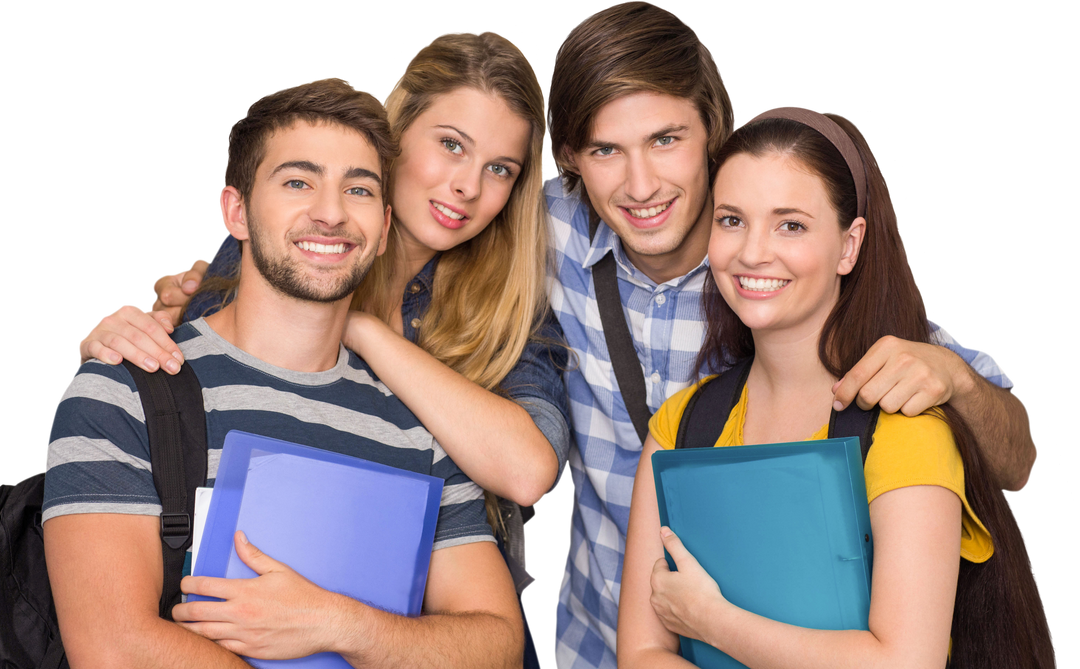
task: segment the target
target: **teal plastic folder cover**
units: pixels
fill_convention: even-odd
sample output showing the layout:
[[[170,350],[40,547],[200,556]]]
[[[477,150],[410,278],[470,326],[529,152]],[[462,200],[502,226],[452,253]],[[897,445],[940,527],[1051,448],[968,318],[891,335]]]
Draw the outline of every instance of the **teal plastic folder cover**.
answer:
[[[444,480],[342,454],[232,430],[226,435],[194,574],[233,578],[251,578],[257,575],[239,559],[233,544],[234,531],[243,529],[251,542],[268,555],[286,564],[316,584],[395,613],[414,616],[420,614]],[[348,668],[349,664],[336,653],[321,653],[302,658],[272,661],[248,659],[256,667]],[[211,598],[191,596],[191,600]]]
[[[868,629],[872,556],[872,536],[859,441],[857,437],[780,444],[658,451],[652,457],[661,524],[671,528],[719,586],[726,599],[741,608],[778,621],[814,629]],[[746,666],[704,642],[683,637],[680,644],[683,657],[699,667],[724,669]],[[676,569],[670,555],[666,555],[670,568]]]

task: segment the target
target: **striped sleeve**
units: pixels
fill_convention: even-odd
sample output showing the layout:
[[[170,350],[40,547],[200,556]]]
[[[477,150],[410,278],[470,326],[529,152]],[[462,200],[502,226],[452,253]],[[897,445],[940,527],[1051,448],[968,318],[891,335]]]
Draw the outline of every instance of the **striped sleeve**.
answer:
[[[491,528],[487,521],[483,489],[464,474],[439,445],[435,442],[431,475],[442,478],[444,482],[439,516],[436,528],[433,550],[482,541],[495,541]]]
[[[140,398],[129,372],[122,366],[110,366],[95,361],[83,365],[63,397],[57,410],[50,439],[43,508],[43,520],[62,515],[80,513],[119,513],[143,515],[159,515],[161,509],[151,473],[149,442]]]

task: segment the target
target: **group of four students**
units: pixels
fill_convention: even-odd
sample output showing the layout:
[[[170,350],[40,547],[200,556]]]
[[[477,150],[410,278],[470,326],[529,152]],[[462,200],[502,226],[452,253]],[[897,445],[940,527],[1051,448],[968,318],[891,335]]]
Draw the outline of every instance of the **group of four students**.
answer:
[[[999,488],[1022,487],[1035,457],[1023,407],[1006,389],[1009,381],[987,356],[961,348],[927,319],[903,252],[885,182],[862,135],[845,119],[804,112],[764,115],[734,133],[731,104],[711,56],[692,31],[664,9],[635,1],[599,12],[573,30],[558,52],[548,103],[548,130],[560,176],[543,184],[540,169],[545,120],[543,94],[527,61],[511,43],[494,34],[441,36],[417,55],[385,102],[389,129],[401,152],[390,159],[383,197],[392,217],[382,254],[374,256],[341,324],[342,341],[417,418],[461,471],[486,491],[486,513],[517,591],[524,587],[522,511],[554,486],[568,461],[575,489],[570,553],[559,601],[556,657],[563,668],[679,665],[677,634],[703,639],[751,667],[924,666],[1047,666],[1053,654],[1024,549]],[[822,438],[831,411],[855,402],[883,408],[865,470],[876,546],[869,632],[823,632],[782,625],[734,608],[668,530],[660,528],[649,455],[672,445],[681,414],[700,378],[749,355],[754,357],[743,396],[717,446]],[[175,321],[211,317],[236,295],[251,240],[226,239],[191,304],[187,302],[205,267],[158,282],[160,311],[148,314],[128,308],[104,320],[82,345],[83,357],[176,371],[186,358],[170,335]],[[644,440],[616,374],[597,299],[598,265],[613,262],[619,298],[644,382],[650,434]],[[192,630],[253,658],[301,655],[286,629],[269,628],[267,646],[239,646],[186,609]],[[477,653],[462,663],[500,662],[502,655]],[[666,547],[680,567],[672,574],[660,562]],[[526,633],[525,664],[537,662]],[[287,186],[301,191],[312,186],[295,178]]]

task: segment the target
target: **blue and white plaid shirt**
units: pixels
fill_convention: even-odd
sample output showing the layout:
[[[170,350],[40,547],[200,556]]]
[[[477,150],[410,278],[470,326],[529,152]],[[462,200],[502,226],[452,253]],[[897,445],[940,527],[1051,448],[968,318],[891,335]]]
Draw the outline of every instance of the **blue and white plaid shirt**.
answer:
[[[589,238],[589,210],[576,193],[566,194],[558,178],[546,182],[545,194],[550,214],[555,261],[550,301],[574,355],[566,376],[574,439],[568,460],[576,490],[570,549],[558,607],[556,662],[561,669],[598,668],[615,669],[617,612],[626,534],[634,477],[642,447],[617,386],[600,319],[591,269],[609,251],[616,259],[620,297],[645,379],[648,406],[654,413],[666,399],[698,377],[694,365],[704,336],[701,295],[708,266],[707,258],[686,275],[658,285],[630,263],[615,233],[602,221],[593,240]],[[934,326],[937,342],[952,349],[990,381],[1006,388],[1012,385],[989,355],[961,348],[948,334]]]

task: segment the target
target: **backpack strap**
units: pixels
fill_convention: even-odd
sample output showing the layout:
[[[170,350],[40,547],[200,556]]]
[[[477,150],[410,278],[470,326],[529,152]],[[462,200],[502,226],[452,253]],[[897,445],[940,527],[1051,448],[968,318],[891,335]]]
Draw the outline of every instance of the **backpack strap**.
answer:
[[[675,448],[689,448],[712,447],[719,438],[731,412],[739,401],[753,361],[752,356],[738,362],[718,377],[702,384],[699,389],[690,399],[683,413],[677,433]],[[859,437],[863,464],[871,447],[881,407],[875,406],[868,411],[861,409],[853,402],[841,412],[831,411],[828,432],[828,438]]]
[[[592,267],[592,273],[598,307],[603,331],[615,377],[627,411],[640,439],[643,444],[648,434],[648,423],[652,413],[647,404],[647,396],[643,372],[623,309],[618,289],[617,266],[613,253],[608,253]],[[594,237],[600,220],[597,214],[590,209],[590,240]]]
[[[864,465],[870,448],[872,444],[880,412],[880,408],[877,404],[869,410],[861,410],[854,400],[847,408],[840,412],[833,410],[830,417],[828,437],[833,438],[850,437],[854,436],[859,437],[862,456],[862,461]]]
[[[738,362],[722,374],[701,384],[697,392],[692,395],[683,413],[677,433],[675,448],[691,448],[712,447],[720,436],[731,412],[739,400],[753,361],[753,356]]]
[[[192,542],[195,495],[195,490],[206,483],[207,449],[206,427],[201,385],[190,365],[184,364],[177,375],[171,376],[160,370],[151,375],[128,361],[123,361],[137,385],[144,410],[151,452],[151,464],[154,481],[162,506],[160,522],[163,557],[163,588],[159,608],[159,616],[170,621],[172,607],[181,601],[180,585],[187,552]]]

